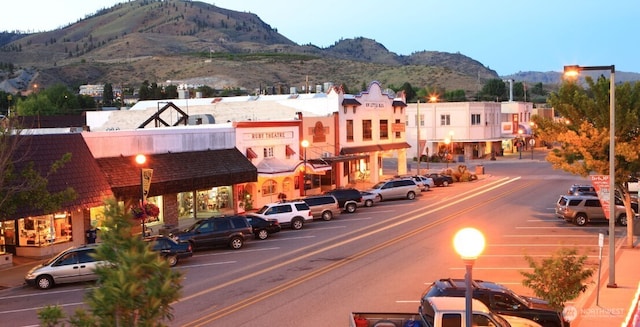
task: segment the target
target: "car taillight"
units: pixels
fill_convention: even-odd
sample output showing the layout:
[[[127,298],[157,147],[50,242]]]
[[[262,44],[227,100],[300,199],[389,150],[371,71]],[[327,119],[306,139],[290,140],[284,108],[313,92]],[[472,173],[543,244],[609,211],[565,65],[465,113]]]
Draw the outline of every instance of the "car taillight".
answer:
[[[190,252],[194,251],[192,249],[192,246],[190,242],[188,246],[188,251]]]

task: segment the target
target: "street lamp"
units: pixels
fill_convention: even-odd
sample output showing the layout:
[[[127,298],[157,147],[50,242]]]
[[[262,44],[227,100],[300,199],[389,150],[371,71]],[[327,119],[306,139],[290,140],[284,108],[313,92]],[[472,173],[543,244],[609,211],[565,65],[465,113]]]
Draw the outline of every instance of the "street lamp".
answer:
[[[518,130],[519,139],[517,144],[518,148],[519,155],[519,159],[522,159],[522,148],[524,144],[522,134],[523,136],[523,130],[521,129]]]
[[[303,147],[304,151],[304,161],[303,184],[303,195],[306,196],[306,190],[307,170],[307,148],[309,145],[309,141],[307,141],[306,139],[301,141],[301,146]]]
[[[135,156],[135,161],[138,166],[140,166],[140,191],[141,189],[140,198],[140,203],[139,205],[142,210],[144,210],[144,201],[145,197],[144,182],[144,165],[146,162],[146,156],[142,154],[139,154]],[[141,221],[142,235],[143,239],[146,235],[145,234],[145,219],[144,215]]]
[[[606,70],[610,71],[610,118],[609,163],[609,226],[608,230],[609,234],[609,279],[608,288],[616,288],[615,277],[615,201],[615,81],[615,65],[605,66],[588,66],[570,65],[564,67],[564,74],[568,77],[577,77],[581,71]]]
[[[472,271],[473,265],[478,256],[481,254],[485,246],[485,239],[483,234],[475,228],[468,227],[460,230],[455,234],[453,241],[454,249],[461,257],[465,265],[466,270],[465,279],[466,292],[465,293],[465,316],[466,322],[465,326],[472,326]]]
[[[534,129],[536,126],[534,122],[530,122],[531,130],[531,139],[529,143],[531,144],[529,144],[531,147],[531,160],[533,160],[534,152],[534,147],[536,142],[535,139],[535,134]]]
[[[451,139],[450,138],[446,138],[444,141],[445,144],[448,151],[449,145],[451,143]],[[446,165],[447,169],[449,165],[449,155],[450,155],[452,154],[447,154],[446,163],[447,167]]]
[[[416,175],[420,175],[421,155],[420,133],[420,110],[419,108],[420,102],[418,99],[416,109],[417,109],[416,114],[416,119],[417,139],[417,150],[416,148],[417,154],[417,166]]]
[[[449,136],[451,143],[451,154],[453,157],[454,149],[454,141],[453,139],[454,131],[452,130],[449,131]]]

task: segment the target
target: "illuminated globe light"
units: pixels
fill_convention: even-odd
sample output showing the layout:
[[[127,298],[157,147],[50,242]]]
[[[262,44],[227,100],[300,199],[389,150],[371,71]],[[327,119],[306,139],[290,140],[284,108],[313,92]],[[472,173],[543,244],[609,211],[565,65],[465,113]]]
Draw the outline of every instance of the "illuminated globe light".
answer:
[[[456,233],[453,240],[454,248],[459,255],[464,259],[475,259],[483,252],[485,245],[485,239],[483,234],[477,229],[468,227],[460,230]]]
[[[137,154],[135,158],[136,163],[140,165],[144,164],[146,161],[146,156],[142,154]]]

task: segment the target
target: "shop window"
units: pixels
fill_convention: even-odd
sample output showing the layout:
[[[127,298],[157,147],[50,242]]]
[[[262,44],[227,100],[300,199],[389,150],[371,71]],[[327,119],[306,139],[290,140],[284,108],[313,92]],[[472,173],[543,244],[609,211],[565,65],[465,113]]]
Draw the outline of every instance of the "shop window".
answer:
[[[388,120],[380,120],[380,139],[387,139],[389,138],[388,127]]]
[[[18,220],[19,238],[19,244],[27,246],[46,246],[50,244],[67,242],[72,240],[72,233],[71,218],[70,214],[65,212],[52,215],[48,215],[36,217],[24,218]]]
[[[15,220],[10,220],[8,221],[0,221],[0,254],[7,252],[7,246],[16,246],[15,231]]]
[[[363,120],[362,123],[362,136],[363,140],[367,141],[368,140],[372,140],[372,121],[370,120]]]
[[[276,194],[277,188],[277,183],[273,180],[266,180],[262,185],[262,194],[263,196],[267,196]]]

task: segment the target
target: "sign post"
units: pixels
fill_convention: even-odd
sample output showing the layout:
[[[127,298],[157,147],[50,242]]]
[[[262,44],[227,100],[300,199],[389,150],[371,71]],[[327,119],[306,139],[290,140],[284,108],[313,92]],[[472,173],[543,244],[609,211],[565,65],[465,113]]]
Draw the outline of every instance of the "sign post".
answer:
[[[604,235],[603,233],[599,233],[598,241],[599,249],[599,254],[598,273],[597,284],[596,289],[598,290],[597,292],[596,305],[599,305],[600,282],[601,275],[602,255],[603,248],[604,244]]]

